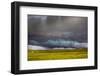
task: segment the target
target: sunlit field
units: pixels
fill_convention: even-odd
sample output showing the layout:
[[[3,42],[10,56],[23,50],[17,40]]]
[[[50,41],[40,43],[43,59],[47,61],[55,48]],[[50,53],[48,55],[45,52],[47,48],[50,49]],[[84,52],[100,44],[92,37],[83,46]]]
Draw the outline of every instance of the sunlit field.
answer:
[[[56,50],[58,49],[50,50],[33,50],[29,49],[28,52],[28,61],[32,61],[43,60],[55,60],[68,59],[83,59],[88,58],[88,50],[85,48],[81,48],[79,49],[62,49]]]

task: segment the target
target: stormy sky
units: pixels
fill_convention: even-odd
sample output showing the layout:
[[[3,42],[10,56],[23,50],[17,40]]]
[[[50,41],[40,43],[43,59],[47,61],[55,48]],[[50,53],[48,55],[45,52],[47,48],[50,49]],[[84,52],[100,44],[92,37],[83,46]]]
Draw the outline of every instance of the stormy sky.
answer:
[[[44,45],[44,43],[45,43],[51,40],[51,41],[55,41],[58,42],[56,41],[60,42],[58,41],[63,42],[61,41],[65,42],[64,41],[68,43],[68,41],[74,42],[87,43],[87,38],[88,40],[87,36],[88,26],[87,28],[88,24],[88,18],[86,17],[69,16],[53,16],[37,15],[28,15],[28,38],[29,44],[38,44],[38,43],[42,45]]]

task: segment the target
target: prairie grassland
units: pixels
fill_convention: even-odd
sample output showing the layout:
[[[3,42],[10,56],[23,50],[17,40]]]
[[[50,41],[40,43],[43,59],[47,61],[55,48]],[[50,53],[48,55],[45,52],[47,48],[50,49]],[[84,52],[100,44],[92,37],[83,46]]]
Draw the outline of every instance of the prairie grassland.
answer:
[[[28,61],[32,61],[43,60],[56,60],[60,59],[58,60],[65,59],[79,59],[88,58],[88,50],[85,48],[81,48],[79,49],[62,49],[56,50],[58,49],[50,50],[33,50],[29,49],[28,52]]]

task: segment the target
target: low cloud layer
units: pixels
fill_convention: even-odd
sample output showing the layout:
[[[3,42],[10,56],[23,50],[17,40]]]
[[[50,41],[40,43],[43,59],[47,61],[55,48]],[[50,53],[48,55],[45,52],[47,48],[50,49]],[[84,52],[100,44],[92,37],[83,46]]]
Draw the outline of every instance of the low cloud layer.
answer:
[[[41,42],[36,41],[34,40],[30,40],[29,43],[30,45],[34,45],[41,46],[49,48],[87,48],[87,43],[82,43],[75,41],[68,41],[61,39],[57,39],[59,40],[49,40]]]

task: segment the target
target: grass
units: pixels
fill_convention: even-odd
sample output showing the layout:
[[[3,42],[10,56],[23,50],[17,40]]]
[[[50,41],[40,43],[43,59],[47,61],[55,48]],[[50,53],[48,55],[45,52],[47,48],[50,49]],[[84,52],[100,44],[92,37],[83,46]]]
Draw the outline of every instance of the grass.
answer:
[[[86,48],[81,48],[79,49],[62,49],[56,50],[58,49],[54,50],[33,50],[29,49],[28,52],[28,61],[32,61],[43,60],[56,60],[61,59],[59,60],[64,59],[79,59],[88,58],[88,52]]]

